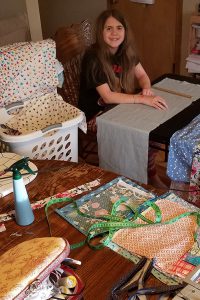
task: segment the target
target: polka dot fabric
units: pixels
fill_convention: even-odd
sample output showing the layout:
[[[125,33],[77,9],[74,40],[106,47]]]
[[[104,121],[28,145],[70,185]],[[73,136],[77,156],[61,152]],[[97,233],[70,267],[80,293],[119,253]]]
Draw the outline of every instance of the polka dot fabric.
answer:
[[[50,39],[39,41],[40,42],[30,42],[16,43],[12,45],[7,45],[0,48],[0,68],[2,71],[0,79],[0,107],[3,107],[14,102],[20,101],[43,95],[52,91],[58,86],[58,79],[56,67],[57,60],[56,57],[56,53],[55,42]]]
[[[28,102],[22,110],[15,116],[4,124],[10,128],[18,130],[20,134],[26,134],[40,130],[50,125],[58,124],[66,122],[70,124],[69,121],[72,120],[72,121],[81,114],[81,111],[75,107],[65,102],[62,97],[55,93],[49,93],[39,98],[35,98]]]

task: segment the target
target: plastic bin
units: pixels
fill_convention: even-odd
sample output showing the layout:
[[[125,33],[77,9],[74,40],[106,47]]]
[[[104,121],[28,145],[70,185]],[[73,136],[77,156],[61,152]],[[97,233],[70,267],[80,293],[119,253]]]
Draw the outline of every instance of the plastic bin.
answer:
[[[84,118],[84,114],[78,109],[69,104],[64,102],[61,96],[54,94],[48,94],[35,100],[36,108],[33,99],[22,104],[15,103],[4,108],[0,109],[0,119],[3,120],[3,124],[0,129],[0,148],[1,152],[11,152],[19,154],[23,156],[28,156],[32,159],[51,159],[64,160],[76,162],[78,161],[78,128],[82,122],[85,126]],[[10,110],[22,107],[22,110],[16,114],[9,114]],[[14,135],[10,133],[17,126],[18,130],[22,131],[20,135]],[[52,112],[55,111],[56,120],[52,119]],[[61,116],[57,116],[57,111],[61,111]],[[48,106],[49,102],[52,106]]]
[[[57,94],[57,87],[59,83],[58,76],[60,73],[60,65],[56,58],[56,53],[55,42],[50,39],[41,41],[35,42],[16,43],[12,45],[7,45],[0,48],[1,57],[0,66],[4,71],[2,80],[0,80],[0,152],[12,152],[24,156],[28,156],[32,159],[50,159],[65,160],[78,162],[78,128],[84,119],[84,113],[75,107],[65,102],[60,95]],[[81,128],[86,132],[86,121]]]

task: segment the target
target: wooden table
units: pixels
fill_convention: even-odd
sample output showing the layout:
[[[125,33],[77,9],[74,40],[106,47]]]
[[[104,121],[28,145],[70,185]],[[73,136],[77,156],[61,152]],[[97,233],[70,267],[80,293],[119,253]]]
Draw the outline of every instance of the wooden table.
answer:
[[[80,260],[83,264],[77,270],[77,274],[81,277],[85,284],[85,288],[83,294],[85,300],[100,300],[109,299],[109,295],[112,287],[116,284],[121,277],[133,268],[133,264],[108,248],[96,251],[92,250],[87,246],[71,251],[70,257]],[[96,167],[82,163],[80,164],[61,161],[51,161],[45,160],[43,161],[32,161],[37,165],[39,172],[35,180],[27,185],[27,189],[31,202],[51,196],[59,192],[63,192],[79,185],[100,178],[101,185],[117,177],[115,173],[108,172]],[[0,255],[7,250],[19,243],[37,237],[45,237],[50,235],[43,207],[42,209],[34,210],[35,220],[33,224],[23,227],[17,225],[14,220],[5,222],[6,230],[5,232],[0,233]],[[77,230],[57,214],[54,211],[55,205],[49,209],[49,220],[53,236],[65,238],[72,244],[83,240],[84,236]],[[1,203],[0,213],[7,212],[14,208],[13,198],[13,194],[10,194],[5,197],[0,199]],[[149,285],[162,284],[153,277],[149,279]],[[151,191],[158,194],[162,194],[164,192],[151,188]],[[152,297],[151,299],[156,299]]]

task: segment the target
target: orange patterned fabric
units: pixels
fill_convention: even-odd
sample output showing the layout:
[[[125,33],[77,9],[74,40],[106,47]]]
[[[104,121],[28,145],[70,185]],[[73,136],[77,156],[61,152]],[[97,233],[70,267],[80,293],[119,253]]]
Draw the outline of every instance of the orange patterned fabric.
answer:
[[[0,258],[0,264],[1,268],[0,273],[0,299],[3,300],[20,299],[24,299],[26,289],[28,289],[29,285],[37,279],[42,280],[49,275],[49,274],[69,253],[69,245],[61,238],[48,237],[46,238],[37,238],[21,243],[4,253]]]
[[[113,237],[113,242],[133,253],[150,258],[156,258],[156,265],[165,272],[170,272],[173,264],[184,254],[191,249],[194,242],[194,237],[193,237],[196,227],[195,218],[191,216],[189,217],[184,217],[172,224],[164,225],[159,224],[136,228],[132,228],[122,229],[116,232]],[[166,221],[188,211],[188,209],[177,203],[167,200],[160,200],[156,202],[162,213],[162,222]],[[149,209],[143,214],[154,222],[155,216],[153,209]],[[144,221],[139,220],[138,223],[142,223]]]

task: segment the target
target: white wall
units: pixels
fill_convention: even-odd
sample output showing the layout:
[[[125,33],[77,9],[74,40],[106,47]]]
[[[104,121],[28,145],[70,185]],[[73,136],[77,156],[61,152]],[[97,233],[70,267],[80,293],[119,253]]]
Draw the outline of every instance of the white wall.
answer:
[[[200,4],[200,1],[198,0],[183,0],[183,5],[182,24],[182,36],[181,55],[181,60],[180,73],[184,75],[190,75],[187,73],[187,69],[185,67],[186,62],[185,59],[187,58],[188,54],[188,43],[189,37],[190,23],[190,19],[191,15],[197,15],[198,4]]]
[[[28,17],[30,32],[32,42],[33,41],[38,41],[43,39],[42,32],[41,24],[39,7],[38,0],[26,0],[26,5]]]
[[[71,24],[79,22],[86,18],[91,19],[89,20],[94,21],[99,13],[107,7],[107,0],[38,0],[39,4],[40,12],[43,34],[43,38],[49,37],[53,35],[58,27]],[[190,18],[192,14],[197,14],[197,7],[200,2],[199,0],[183,0],[182,30],[181,58],[181,64],[180,73],[188,75],[187,71],[185,68],[185,60],[188,54],[187,52],[188,46],[189,30]],[[0,0],[0,20],[4,18],[14,16],[20,13],[26,12],[26,0]]]
[[[30,36],[29,25],[27,16],[26,11],[26,4],[25,0],[5,0],[7,1],[0,0],[0,46],[17,42],[29,41],[30,40]]]
[[[91,19],[89,20],[94,21],[99,13],[107,7],[107,0],[38,0],[39,2],[43,36],[45,38],[52,36],[55,32],[58,27],[80,22],[81,21],[86,18]],[[199,0],[183,0],[182,30],[181,56],[180,73],[184,75],[189,75],[185,67],[185,60],[187,56],[188,43],[189,31],[190,18],[192,14],[197,14],[197,7],[200,2]],[[170,21],[166,17],[166,22]]]
[[[107,0],[39,0],[39,4],[41,20],[43,35],[44,38],[51,37],[59,27],[69,25],[73,23],[78,23],[87,18],[93,22],[101,11],[107,8]]]
[[[0,19],[4,19],[4,18],[16,16],[18,14],[26,12],[26,5],[25,0],[0,0]]]

